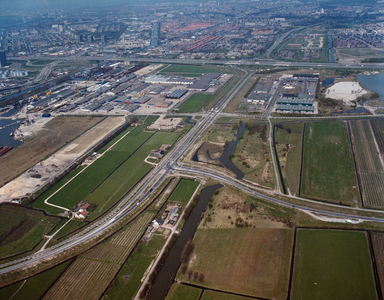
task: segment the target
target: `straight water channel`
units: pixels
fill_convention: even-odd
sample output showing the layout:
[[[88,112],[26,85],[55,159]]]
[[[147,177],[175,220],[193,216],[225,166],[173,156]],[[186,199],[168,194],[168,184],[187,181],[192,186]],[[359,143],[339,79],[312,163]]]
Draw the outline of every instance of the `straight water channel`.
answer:
[[[197,229],[201,216],[209,202],[212,198],[216,190],[223,186],[220,184],[205,187],[201,192],[197,204],[186,221],[180,235],[176,240],[167,257],[161,270],[157,275],[146,299],[149,300],[155,300],[164,299],[166,296],[169,288],[175,277],[180,264],[181,253],[187,241],[193,238]]]

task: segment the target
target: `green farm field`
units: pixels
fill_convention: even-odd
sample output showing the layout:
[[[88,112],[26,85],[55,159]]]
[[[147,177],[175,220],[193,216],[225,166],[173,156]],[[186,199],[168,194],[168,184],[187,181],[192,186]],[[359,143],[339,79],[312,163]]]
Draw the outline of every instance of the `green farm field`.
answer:
[[[267,229],[245,228],[234,228],[232,229],[198,229],[194,239],[195,249],[192,254],[193,259],[189,263],[189,269],[205,275],[202,285],[214,289],[270,299],[286,299],[288,291],[289,275],[294,233],[293,229]],[[178,273],[178,279],[184,282],[188,282],[187,276]]]
[[[303,299],[352,299],[356,300],[361,299],[377,299],[375,283],[367,238],[364,232],[328,230],[312,230],[298,229],[294,262],[291,296],[292,300]]]
[[[184,113],[193,113],[199,111],[209,100],[212,96],[211,94],[194,93],[182,103],[179,107],[181,112]]]
[[[27,299],[30,300],[37,300],[41,299],[50,286],[54,283],[57,279],[73,261],[73,259],[61,264],[53,268],[43,272],[25,280],[0,289],[0,299],[4,299],[23,300]]]
[[[324,122],[319,122],[307,123],[305,132],[304,151],[301,190],[301,196],[321,200],[351,205],[355,205],[360,202],[359,192],[357,186],[357,180],[349,138],[345,124],[340,121]]]
[[[199,182],[197,181],[185,179],[181,179],[176,187],[170,196],[168,200],[171,201],[175,201],[180,202],[186,205],[195,191],[199,184]]]
[[[171,132],[143,132],[141,126],[133,130],[111,150],[107,152],[87,169],[52,197],[49,202],[69,208],[83,200],[91,204],[94,209],[88,220],[93,220],[116,202],[141,178],[153,167],[143,161],[150,150],[155,149],[164,143],[169,144],[173,144],[179,137],[181,133]],[[57,189],[54,185],[51,190],[49,190],[35,201],[31,204],[36,207],[40,207],[50,211],[50,208],[43,201]]]
[[[174,283],[171,287],[165,300],[199,300],[199,298],[202,292],[202,289],[197,288],[190,286]]]
[[[44,215],[45,214],[41,211],[29,209],[18,205],[14,205],[5,203],[0,206],[0,258],[1,258],[32,250],[43,238],[44,234],[48,233],[60,223],[62,219],[57,217]]]
[[[149,241],[139,245],[131,255],[122,268],[116,276],[114,281],[107,291],[105,295],[102,299],[133,299],[135,295],[138,291],[142,283],[141,281],[147,269],[158,253],[160,251],[166,240],[166,236],[154,235]]]
[[[275,131],[275,138],[276,148],[278,153],[280,165],[285,183],[288,188],[293,195],[298,195],[300,182],[300,171],[301,165],[302,147],[302,143],[303,123],[289,123],[285,124],[281,124],[276,126]]]

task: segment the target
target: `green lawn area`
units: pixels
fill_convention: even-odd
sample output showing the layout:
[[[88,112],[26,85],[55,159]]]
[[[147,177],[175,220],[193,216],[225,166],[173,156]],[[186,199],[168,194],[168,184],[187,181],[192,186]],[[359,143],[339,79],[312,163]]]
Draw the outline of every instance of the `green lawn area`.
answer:
[[[211,94],[194,93],[188,98],[179,106],[180,110],[180,112],[185,113],[191,113],[198,112],[209,100],[212,96]]]
[[[177,132],[142,132],[143,126],[138,127],[133,130],[110,151],[106,152],[103,156],[96,161],[77,177],[51,198],[49,202],[69,208],[83,200],[93,205],[94,209],[88,220],[92,220],[98,216],[115,203],[139,180],[153,167],[144,161],[149,151],[158,147],[162,144],[173,144],[181,134]],[[51,208],[42,202],[58,188],[54,186],[31,204],[35,207],[42,207],[51,213]]]
[[[204,274],[204,281],[200,285],[219,290],[270,299],[283,299],[287,298],[293,242],[294,230],[288,229],[229,228],[231,229],[198,229],[194,239],[195,249],[191,255],[192,259],[188,265],[189,270]],[[179,272],[177,278],[183,282],[188,282],[187,276]]]
[[[190,199],[195,191],[199,184],[199,182],[197,181],[185,179],[181,179],[176,187],[173,191],[168,200],[171,201],[177,201],[182,203],[187,204]]]
[[[279,124],[280,128],[276,127],[275,130],[275,136],[276,148],[278,153],[280,165],[286,187],[289,188],[292,195],[298,195],[300,182],[301,154],[302,156],[302,141],[303,123],[288,123],[284,124]]]
[[[325,121],[317,122],[307,123],[305,132],[304,153],[302,176],[301,196],[322,200],[352,205],[359,202],[359,192],[357,188],[357,182],[350,142],[346,127],[344,123],[340,121]]]
[[[297,232],[297,237],[292,284],[291,299],[340,299],[352,299],[356,300],[361,299],[377,299],[374,277],[371,265],[371,259],[365,232],[328,230],[311,230],[299,229]]]
[[[24,284],[23,283],[24,281],[19,282],[6,287],[0,289],[0,299],[7,299],[20,300],[37,300],[41,299],[48,289],[66,269],[72,261],[72,259],[53,268],[32,277],[26,280]]]
[[[169,300],[198,300],[202,291],[202,289],[197,288],[190,286],[174,283],[171,287],[170,292],[169,290],[167,297],[164,299]]]
[[[111,287],[106,291],[106,299],[123,299],[121,300],[133,299],[142,284],[141,279],[143,278],[144,274],[166,241],[166,236],[154,235],[147,243],[143,243],[139,245],[129,258],[116,277]]]
[[[247,300],[251,299],[248,297],[244,297],[236,295],[224,293],[219,292],[210,290],[204,290],[201,300]]]

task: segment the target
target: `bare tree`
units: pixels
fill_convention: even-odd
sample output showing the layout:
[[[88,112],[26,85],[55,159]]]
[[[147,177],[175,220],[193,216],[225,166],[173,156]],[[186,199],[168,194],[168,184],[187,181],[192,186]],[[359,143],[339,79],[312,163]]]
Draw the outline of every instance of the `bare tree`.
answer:
[[[187,279],[190,281],[192,277],[193,273],[193,271],[192,270],[188,270],[186,274],[187,274]]]
[[[197,282],[200,283],[204,282],[205,276],[203,273],[199,273],[198,275]]]
[[[181,265],[181,266],[180,270],[183,275],[185,275],[188,268],[188,265],[184,263]]]

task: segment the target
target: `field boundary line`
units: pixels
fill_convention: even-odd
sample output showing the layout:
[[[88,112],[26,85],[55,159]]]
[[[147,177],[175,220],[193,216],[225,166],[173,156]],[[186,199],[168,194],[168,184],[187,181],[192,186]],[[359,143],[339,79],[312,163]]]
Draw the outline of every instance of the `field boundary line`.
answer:
[[[297,237],[297,227],[295,227],[294,232],[293,242],[292,251],[291,262],[290,271],[289,284],[288,282],[287,300],[291,300],[292,284],[293,278],[294,264],[294,260],[296,251]]]
[[[355,138],[351,124],[351,120],[350,120],[346,122],[347,126],[346,125],[349,138],[352,155],[354,166],[356,177],[358,188],[359,188],[360,200],[362,207],[366,207],[364,205],[364,200],[363,196],[364,192],[363,188],[364,189],[361,176],[360,169],[358,165],[357,159],[357,155],[358,155],[356,146],[355,142]]]
[[[367,231],[366,233],[367,237],[367,241],[370,254],[372,269],[373,274],[374,278],[377,295],[379,300],[382,300],[383,298],[380,281],[378,270],[374,248],[372,240],[371,231]]]
[[[302,141],[301,154],[300,171],[298,195],[296,196],[301,197],[301,193],[302,177],[303,166],[304,154],[304,146],[305,138],[306,122],[304,122],[303,126]]]

